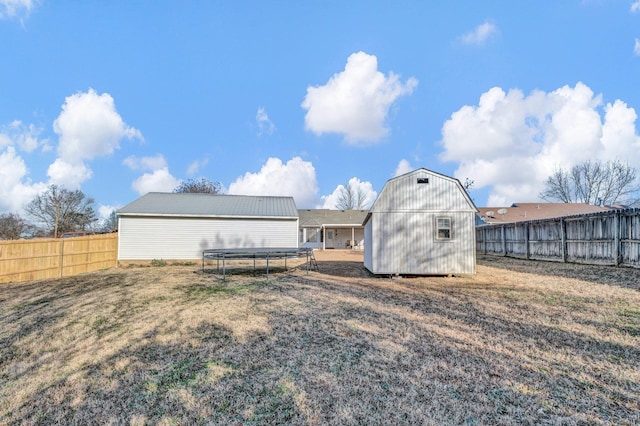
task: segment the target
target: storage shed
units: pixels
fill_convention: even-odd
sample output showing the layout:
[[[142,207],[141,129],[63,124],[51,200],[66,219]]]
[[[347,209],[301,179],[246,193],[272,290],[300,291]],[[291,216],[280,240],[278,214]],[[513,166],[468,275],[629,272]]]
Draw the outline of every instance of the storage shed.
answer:
[[[373,274],[408,275],[430,275],[475,274],[475,216],[477,209],[460,182],[456,179],[421,168],[389,180],[385,185],[364,220],[364,266]]]
[[[192,193],[160,193],[154,192],[145,195],[117,211],[119,239],[118,256],[119,261],[164,259],[165,260],[196,260],[202,258],[202,251],[206,249],[267,248],[298,248],[298,214],[293,197],[220,195]]]

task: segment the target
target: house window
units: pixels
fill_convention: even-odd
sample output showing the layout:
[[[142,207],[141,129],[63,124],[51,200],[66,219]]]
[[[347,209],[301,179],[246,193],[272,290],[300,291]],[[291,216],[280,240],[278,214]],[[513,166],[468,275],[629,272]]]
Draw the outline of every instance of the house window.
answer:
[[[452,233],[451,232],[451,217],[436,217],[436,240],[451,240]]]

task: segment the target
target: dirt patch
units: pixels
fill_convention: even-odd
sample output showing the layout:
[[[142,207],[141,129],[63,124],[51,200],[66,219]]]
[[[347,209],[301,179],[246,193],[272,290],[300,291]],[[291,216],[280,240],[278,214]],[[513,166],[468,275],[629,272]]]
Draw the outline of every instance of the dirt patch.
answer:
[[[166,266],[116,269],[71,278],[0,286],[0,424],[364,424],[640,424],[640,295],[637,270],[530,262],[515,259],[480,257],[475,276],[394,278],[370,276],[362,265],[362,252],[328,251],[315,253],[320,271],[307,272],[302,263],[291,263],[266,277],[263,271],[239,270],[222,281],[216,275],[202,274],[200,266]]]

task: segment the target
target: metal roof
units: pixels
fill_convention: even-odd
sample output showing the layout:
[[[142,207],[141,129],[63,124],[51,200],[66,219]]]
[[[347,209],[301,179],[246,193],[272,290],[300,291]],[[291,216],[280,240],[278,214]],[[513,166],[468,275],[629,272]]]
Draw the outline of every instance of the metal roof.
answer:
[[[118,210],[117,214],[121,216],[179,216],[202,217],[262,217],[297,218],[298,214],[293,197],[275,196],[218,195],[198,193],[166,193],[152,192],[147,194]]]
[[[319,209],[300,209],[298,211],[300,227],[322,227],[323,225],[342,226],[361,226],[368,210],[341,210]]]

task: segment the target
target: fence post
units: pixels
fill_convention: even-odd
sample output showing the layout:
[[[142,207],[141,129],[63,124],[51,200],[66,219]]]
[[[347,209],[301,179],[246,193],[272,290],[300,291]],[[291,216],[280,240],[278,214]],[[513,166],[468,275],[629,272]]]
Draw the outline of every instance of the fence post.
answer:
[[[524,226],[524,230],[525,236],[524,234],[525,242],[525,257],[528,261],[530,258],[530,235],[529,237],[530,223],[526,222]]]
[[[481,228],[482,232],[483,246],[483,252],[486,256],[487,252],[487,243],[486,238],[487,240],[487,229],[485,228]]]
[[[507,249],[506,238],[505,225],[501,225],[501,238],[502,242],[503,256],[507,256]]]
[[[619,267],[621,263],[621,259],[622,255],[621,250],[621,217],[621,213],[618,209],[614,214],[614,257],[615,255],[614,263],[616,267]]]
[[[61,238],[60,241],[59,260],[59,269],[58,278],[62,278],[63,272],[64,251],[64,242],[65,240]]]
[[[561,248],[562,262],[566,263],[567,261],[568,256],[567,251],[567,241],[566,222],[564,218],[560,218],[561,230]]]

